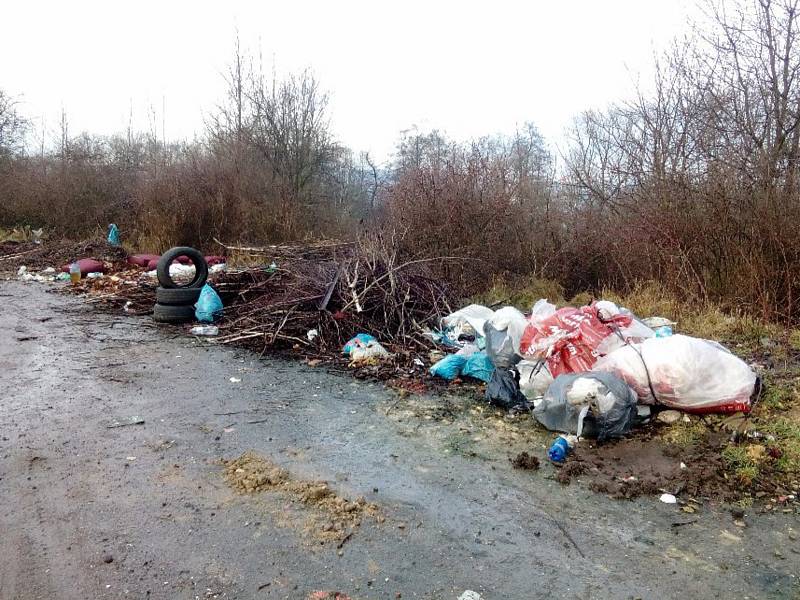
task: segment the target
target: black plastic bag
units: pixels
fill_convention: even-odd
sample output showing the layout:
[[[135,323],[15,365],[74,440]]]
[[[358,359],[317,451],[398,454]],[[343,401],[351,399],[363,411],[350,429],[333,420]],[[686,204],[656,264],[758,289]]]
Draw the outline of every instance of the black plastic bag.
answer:
[[[528,399],[521,393],[519,385],[519,373],[514,369],[496,368],[486,388],[485,397],[490,404],[504,408],[508,410],[520,406],[528,406]]]

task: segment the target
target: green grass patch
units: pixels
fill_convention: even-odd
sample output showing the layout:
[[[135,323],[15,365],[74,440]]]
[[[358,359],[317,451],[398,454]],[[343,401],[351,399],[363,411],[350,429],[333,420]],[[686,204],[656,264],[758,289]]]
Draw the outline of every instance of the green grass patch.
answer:
[[[781,456],[776,461],[775,466],[776,470],[788,474],[800,474],[800,422],[790,417],[778,417],[767,420],[761,424],[761,432],[775,437],[775,441],[771,444],[780,450]]]
[[[731,444],[722,451],[722,456],[729,470],[733,472],[739,482],[748,487],[752,485],[759,476],[760,472],[758,461],[751,456],[748,452],[748,446]]]
[[[672,425],[663,435],[664,439],[673,444],[683,447],[691,446],[701,441],[706,434],[707,428],[705,424],[697,419],[694,419],[688,423],[680,421]]]

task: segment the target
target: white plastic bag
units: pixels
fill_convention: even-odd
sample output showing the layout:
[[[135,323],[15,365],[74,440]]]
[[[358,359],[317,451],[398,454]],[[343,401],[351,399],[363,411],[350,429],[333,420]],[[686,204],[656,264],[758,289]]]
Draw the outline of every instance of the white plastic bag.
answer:
[[[451,328],[458,329],[459,334],[478,335],[483,335],[484,323],[493,317],[495,313],[493,310],[481,305],[472,304],[452,313],[446,317],[441,318],[441,323],[444,328]]]
[[[506,306],[496,311],[492,317],[488,320],[496,330],[502,331],[506,331],[510,339],[515,353],[519,354],[520,348],[520,341],[525,329],[528,325],[528,321],[522,312],[512,306]]]
[[[592,370],[614,373],[625,381],[636,393],[641,402],[647,404],[657,403],[688,412],[700,413],[749,411],[751,407],[751,398],[758,380],[757,376],[746,363],[717,343],[702,339],[677,334],[666,338],[650,338],[641,343],[621,347],[597,361]]]
[[[375,340],[371,340],[364,345],[354,347],[350,353],[351,361],[356,363],[373,360],[380,360],[390,358],[391,355],[380,343]]]
[[[544,361],[532,361],[522,360],[515,366],[520,374],[519,386],[522,393],[530,400],[532,400],[543,397],[549,386],[553,383],[554,379],[547,366]]]
[[[524,315],[514,307],[508,306],[498,310],[490,319],[484,322],[483,334],[486,344],[486,353],[494,365],[501,368],[507,368],[515,364],[521,359],[520,350],[520,342],[528,322]]]
[[[549,303],[547,299],[541,298],[533,306],[531,312],[530,321],[535,324],[553,315],[557,309],[555,305],[551,303]]]

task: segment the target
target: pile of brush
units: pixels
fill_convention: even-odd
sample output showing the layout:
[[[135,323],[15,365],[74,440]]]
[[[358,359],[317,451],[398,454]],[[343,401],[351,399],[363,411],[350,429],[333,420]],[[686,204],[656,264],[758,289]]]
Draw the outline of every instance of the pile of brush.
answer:
[[[230,254],[244,253],[261,262],[262,266],[227,272],[218,278],[215,285],[226,306],[218,342],[245,346],[259,352],[290,348],[300,349],[311,356],[329,357],[340,354],[343,344],[358,332],[371,333],[390,350],[400,352],[431,347],[431,343],[422,333],[427,327],[436,327],[440,317],[451,312],[453,300],[448,289],[429,272],[427,259],[401,261],[376,239],[362,239],[355,243],[326,243],[297,246],[274,246],[266,248],[227,247]]]

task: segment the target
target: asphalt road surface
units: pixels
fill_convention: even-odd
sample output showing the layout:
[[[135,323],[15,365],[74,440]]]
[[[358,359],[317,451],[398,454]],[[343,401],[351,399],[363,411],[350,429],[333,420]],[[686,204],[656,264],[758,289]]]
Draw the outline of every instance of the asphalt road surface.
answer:
[[[485,600],[545,598],[797,598],[800,591],[800,524],[797,513],[746,514],[746,528],[736,527],[726,507],[710,504],[691,516],[652,497],[618,502],[575,485],[560,486],[549,464],[534,472],[512,469],[507,449],[532,442],[493,434],[492,428],[469,431],[470,406],[437,413],[428,409],[448,400],[428,398],[425,411],[397,410],[409,405],[388,389],[316,368],[216,346],[146,319],[96,313],[82,300],[51,293],[48,285],[2,282],[0,294],[0,599],[182,598],[307,598],[314,590],[339,591],[354,599],[416,598],[456,600],[465,589],[478,591]],[[223,461],[248,450],[255,450],[300,479],[324,480],[344,498],[363,496],[381,508],[385,521],[365,520],[344,543],[321,542],[303,526],[303,507],[280,493],[239,494],[225,482]]]

